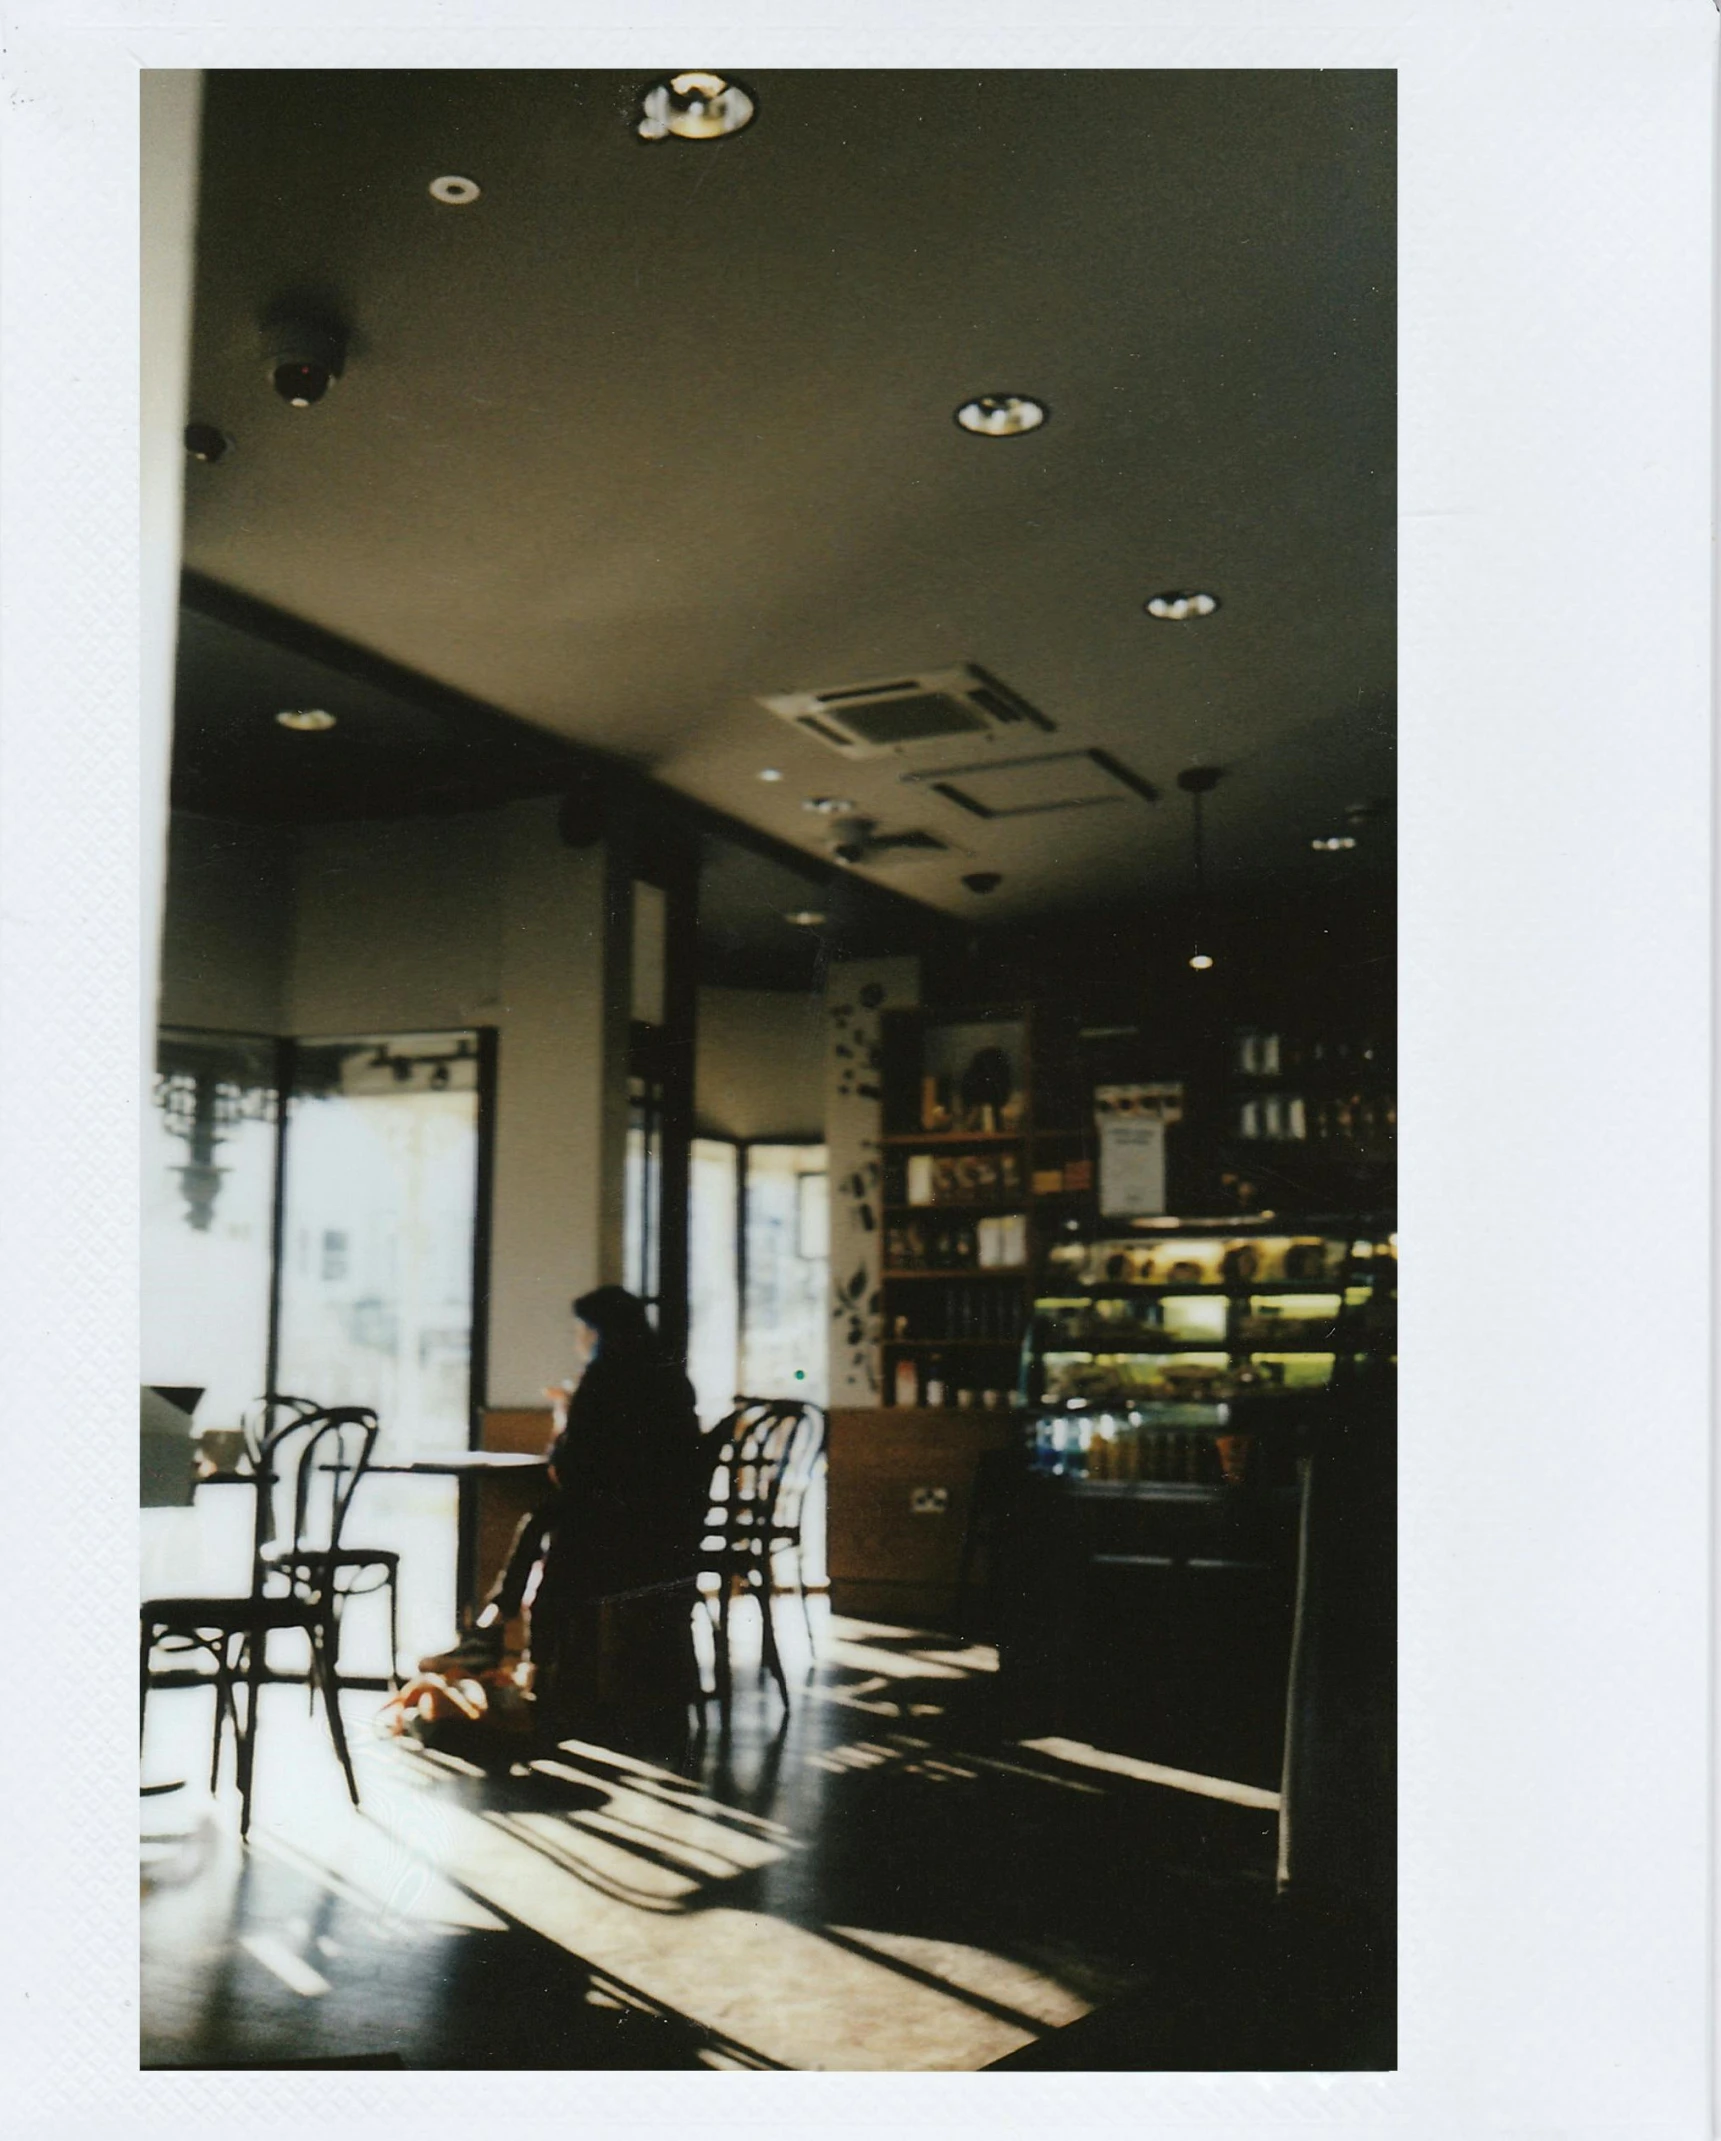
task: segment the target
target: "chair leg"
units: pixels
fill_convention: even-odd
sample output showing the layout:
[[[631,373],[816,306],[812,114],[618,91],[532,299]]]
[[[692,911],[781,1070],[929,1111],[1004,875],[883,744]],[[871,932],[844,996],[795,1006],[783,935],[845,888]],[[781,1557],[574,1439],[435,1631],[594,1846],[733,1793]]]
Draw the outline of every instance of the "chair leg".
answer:
[[[236,1742],[238,1735],[237,1715],[232,1690],[231,1638],[224,1636],[215,1655],[216,1667],[214,1695],[214,1718],[209,1789],[212,1795],[218,1790],[224,1732],[229,1713],[233,1714]]]
[[[730,1652],[729,1625],[733,1571],[726,1557],[720,1570],[717,1611],[715,1621],[714,1662],[716,1689],[721,1706],[727,1711],[732,1697],[732,1665]]]
[[[145,1621],[140,1626],[140,1690],[139,1735],[140,1757],[143,1749],[147,1703],[150,1682],[150,1661],[154,1646],[155,1634],[154,1624]]]
[[[766,1669],[777,1684],[785,1709],[789,1708],[789,1694],[786,1676],[777,1644],[774,1622],[771,1572],[768,1558],[761,1558],[753,1567],[761,1614],[763,1659]]]
[[[795,1567],[798,1596],[809,1647],[810,1667],[817,1664],[816,1642],[810,1612],[809,1596],[806,1575],[804,1544],[798,1539],[795,1548]]]
[[[317,1675],[315,1667],[315,1644],[313,1638],[312,1647],[313,1654],[311,1666],[307,1673],[307,1716],[314,1716],[317,1696]]]
[[[332,1737],[353,1805],[360,1805],[359,1794],[339,1705],[339,1684],[332,1648],[336,1641],[332,1617],[324,1628],[312,1631],[313,1678],[321,1688]],[[325,1631],[330,1648],[325,1650]]]
[[[390,1565],[386,1570],[389,1618],[389,1649],[388,1672],[390,1690],[398,1690],[402,1684],[398,1668],[399,1648],[396,1570]]]
[[[241,1801],[240,1837],[243,1842],[249,1835],[260,1694],[266,1660],[266,1634],[260,1629],[247,1632],[243,1638],[243,1655],[246,1696],[244,1728],[242,1734],[238,1729],[237,1709],[235,1714],[237,1770]]]

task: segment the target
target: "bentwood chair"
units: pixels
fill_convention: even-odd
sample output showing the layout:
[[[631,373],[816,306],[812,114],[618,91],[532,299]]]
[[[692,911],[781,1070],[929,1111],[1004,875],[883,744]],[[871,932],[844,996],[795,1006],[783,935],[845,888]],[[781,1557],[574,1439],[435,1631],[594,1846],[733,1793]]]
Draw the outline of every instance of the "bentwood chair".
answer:
[[[210,1780],[213,1791],[219,1780],[225,1726],[232,1722],[241,1805],[241,1837],[249,1835],[260,1690],[267,1673],[268,1635],[288,1629],[300,1631],[308,1643],[313,1700],[320,1694],[338,1759],[354,1806],[360,1799],[339,1705],[334,1663],[337,1640],[334,1574],[347,1510],[375,1443],[379,1423],[367,1408],[343,1407],[292,1419],[265,1437],[266,1468],[259,1485],[259,1500],[268,1500],[274,1477],[283,1469],[289,1442],[297,1442],[291,1453],[293,1534],[290,1550],[259,1572],[249,1595],[241,1597],[157,1597],[140,1607],[140,1744],[150,1688],[167,1677],[155,1664],[157,1652],[210,1660],[215,1694]],[[246,1688],[242,1714],[237,1692],[241,1680]]]
[[[776,1559],[786,1549],[795,1553],[799,1589],[810,1642],[812,1633],[806,1598],[802,1509],[824,1447],[825,1417],[820,1408],[800,1400],[742,1399],[711,1434],[718,1450],[701,1544],[700,1574],[716,1577],[715,1654],[718,1699],[727,1704],[732,1686],[729,1640],[730,1605],[737,1588],[757,1598],[761,1620],[764,1668],[775,1681],[786,1709],[790,1699],[773,1620]]]
[[[268,1402],[288,1413],[260,1435],[253,1461],[258,1480],[257,1515],[253,1552],[253,1590],[262,1590],[266,1577],[276,1573],[327,1592],[331,1609],[330,1667],[337,1670],[341,1614],[349,1599],[387,1590],[389,1631],[388,1674],[390,1688],[399,1687],[398,1587],[400,1555],[396,1549],[348,1544],[344,1536],[345,1508],[358,1484],[358,1473],[347,1474],[332,1457],[314,1475],[300,1462],[293,1483],[291,1538],[277,1540],[274,1489],[283,1482],[280,1451],[319,1408],[305,1399],[280,1397]],[[334,1495],[345,1480],[339,1522],[332,1523]],[[365,1444],[364,1464],[370,1461],[371,1443]]]

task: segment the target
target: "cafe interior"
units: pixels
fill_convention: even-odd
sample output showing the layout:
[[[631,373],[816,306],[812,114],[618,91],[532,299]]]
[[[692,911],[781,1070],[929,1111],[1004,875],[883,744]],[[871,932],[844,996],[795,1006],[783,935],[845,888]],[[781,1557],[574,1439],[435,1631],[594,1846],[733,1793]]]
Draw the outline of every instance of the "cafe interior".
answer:
[[[154,1074],[143,1126],[141,2058],[147,2068],[1369,2070],[1394,2066],[1394,123],[1391,75],[1366,71],[941,71],[211,71],[199,83],[179,474],[183,493]],[[691,1387],[703,1438],[699,1569],[662,1595],[595,1600],[554,1705],[534,1673],[530,1595],[476,1660],[472,1619],[546,1485],[545,1453],[582,1364],[572,1301],[624,1286]]]

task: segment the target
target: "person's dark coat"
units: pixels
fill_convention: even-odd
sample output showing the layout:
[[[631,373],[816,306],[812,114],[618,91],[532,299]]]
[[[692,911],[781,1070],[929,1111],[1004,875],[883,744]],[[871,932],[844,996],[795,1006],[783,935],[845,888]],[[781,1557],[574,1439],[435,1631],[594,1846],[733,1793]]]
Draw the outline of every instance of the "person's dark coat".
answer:
[[[560,1492],[560,1513],[546,1553],[534,1617],[554,1616],[575,1605],[694,1575],[712,1463],[702,1444],[692,1387],[683,1373],[659,1358],[650,1346],[613,1347],[607,1343],[590,1365],[570,1401],[566,1427],[551,1447],[550,1461]]]

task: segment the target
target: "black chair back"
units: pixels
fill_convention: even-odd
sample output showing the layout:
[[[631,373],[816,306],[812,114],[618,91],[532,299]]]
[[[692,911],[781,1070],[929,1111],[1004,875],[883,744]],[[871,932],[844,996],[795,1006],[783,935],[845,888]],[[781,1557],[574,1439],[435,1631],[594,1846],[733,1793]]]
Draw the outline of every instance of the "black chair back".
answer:
[[[285,1394],[257,1399],[240,1421],[245,1456],[255,1470],[260,1466],[269,1445],[280,1434],[312,1417],[323,1409],[316,1400]]]
[[[338,1550],[353,1495],[372,1457],[379,1430],[377,1414],[368,1407],[331,1407],[304,1424],[304,1437],[297,1450],[292,1505],[292,1548],[295,1553],[331,1554]]]
[[[791,1433],[782,1465],[773,1512],[773,1526],[788,1533],[798,1533],[805,1501],[826,1451],[827,1419],[823,1409],[810,1403],[801,1404],[801,1416]]]
[[[711,1486],[711,1529],[721,1529],[734,1544],[750,1537],[762,1540],[786,1523],[798,1523],[801,1504],[823,1448],[825,1419],[820,1409],[801,1400],[738,1399],[732,1412],[711,1432],[719,1447]]]

